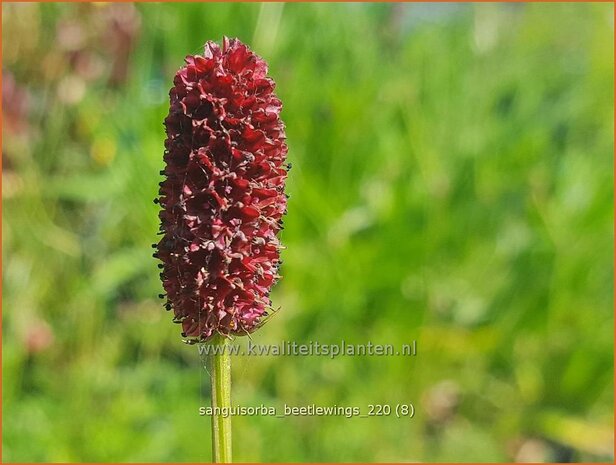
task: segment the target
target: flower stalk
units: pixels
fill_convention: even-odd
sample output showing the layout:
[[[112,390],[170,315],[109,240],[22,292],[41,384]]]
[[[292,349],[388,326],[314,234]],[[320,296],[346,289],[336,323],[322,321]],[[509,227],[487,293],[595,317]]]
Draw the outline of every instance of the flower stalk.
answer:
[[[232,463],[232,437],[231,416],[224,415],[220,414],[225,411],[229,411],[231,407],[231,364],[228,346],[230,342],[226,337],[218,335],[213,338],[211,344],[215,346],[212,351],[210,356],[211,360],[211,396],[212,414],[211,418],[212,426],[212,461],[216,463]]]
[[[229,349],[230,337],[248,335],[264,325],[272,308],[270,290],[279,279],[282,246],[279,238],[287,208],[285,185],[290,164],[285,163],[288,151],[284,124],[280,117],[282,103],[275,93],[275,83],[269,76],[266,62],[239,40],[224,37],[221,46],[209,40],[205,45],[203,55],[189,55],[175,76],[169,93],[170,101],[169,112],[164,122],[166,135],[164,157],[165,167],[160,173],[163,177],[155,203],[160,204],[160,241],[154,246],[164,292],[158,296],[165,301],[165,308],[173,313],[173,322],[181,325],[181,334],[187,344],[212,343],[210,354],[212,401],[212,442],[213,462],[231,463],[231,417],[227,414],[231,409],[231,366]]]

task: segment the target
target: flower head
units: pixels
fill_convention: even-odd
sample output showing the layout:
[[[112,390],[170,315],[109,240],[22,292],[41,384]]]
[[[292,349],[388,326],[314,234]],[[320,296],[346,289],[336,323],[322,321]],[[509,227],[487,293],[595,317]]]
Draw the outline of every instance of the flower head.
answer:
[[[162,238],[154,255],[161,260],[161,277],[167,300],[166,307],[174,312],[174,321],[180,323],[187,342],[203,341],[216,334],[248,334],[258,327],[271,304],[269,297],[270,289],[279,278],[280,246],[277,234],[281,229],[287,201],[284,190],[288,167],[285,163],[287,148],[283,123],[280,118],[281,102],[274,94],[275,82],[267,76],[267,64],[239,40],[224,38],[222,48],[213,42],[206,42],[204,55],[186,56],[186,65],[176,73],[170,95],[170,109],[165,121],[166,135],[164,160],[166,164],[159,193],[161,229]]]

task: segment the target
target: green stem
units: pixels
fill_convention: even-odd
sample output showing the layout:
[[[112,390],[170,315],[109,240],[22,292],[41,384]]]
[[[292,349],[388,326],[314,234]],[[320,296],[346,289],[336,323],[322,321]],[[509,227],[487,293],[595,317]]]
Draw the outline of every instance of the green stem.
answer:
[[[231,415],[217,415],[217,410],[226,410],[230,413],[231,405],[231,369],[229,347],[230,341],[225,337],[216,335],[211,344],[215,346],[211,355],[211,386],[212,394],[211,398],[212,406],[212,460],[216,463],[232,463],[232,446]]]

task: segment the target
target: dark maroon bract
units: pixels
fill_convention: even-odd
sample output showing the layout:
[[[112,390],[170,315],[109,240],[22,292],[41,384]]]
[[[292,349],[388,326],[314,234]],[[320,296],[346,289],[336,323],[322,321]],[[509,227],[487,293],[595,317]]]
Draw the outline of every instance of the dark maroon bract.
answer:
[[[282,217],[286,211],[285,181],[287,176],[285,130],[280,118],[281,102],[274,93],[275,82],[267,76],[267,64],[237,39],[224,39],[222,49],[215,42],[207,42],[203,56],[186,56],[186,65],[177,72],[170,94],[170,110],[165,122],[166,131],[164,180],[160,185],[159,197],[162,240],[157,245],[155,256],[162,261],[161,277],[167,300],[167,309],[173,309],[175,322],[181,323],[186,342],[201,342],[216,334],[248,334],[258,327],[271,304],[268,292],[277,280],[281,247],[277,234],[282,228]]]

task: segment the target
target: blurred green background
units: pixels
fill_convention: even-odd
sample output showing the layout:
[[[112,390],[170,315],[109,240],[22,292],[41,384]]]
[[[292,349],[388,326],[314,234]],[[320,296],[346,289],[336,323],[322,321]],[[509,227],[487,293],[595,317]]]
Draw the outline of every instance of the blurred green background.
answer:
[[[198,415],[198,407],[209,404],[208,377],[195,347],[186,346],[156,296],[162,290],[150,246],[159,227],[154,199],[160,179],[168,88],[185,55],[200,52],[205,40],[237,35],[268,61],[282,100],[290,150],[289,213],[285,221],[283,278],[272,297],[280,312],[252,339],[259,344],[299,341],[402,344],[418,340],[418,357],[258,357],[234,359],[234,403],[245,405],[340,405],[366,408],[368,404],[413,402],[418,410],[414,419],[321,417],[286,418],[240,417],[234,419],[236,461],[613,461],[613,5],[601,4],[2,4],[3,202],[3,461],[210,461],[210,419]]]

